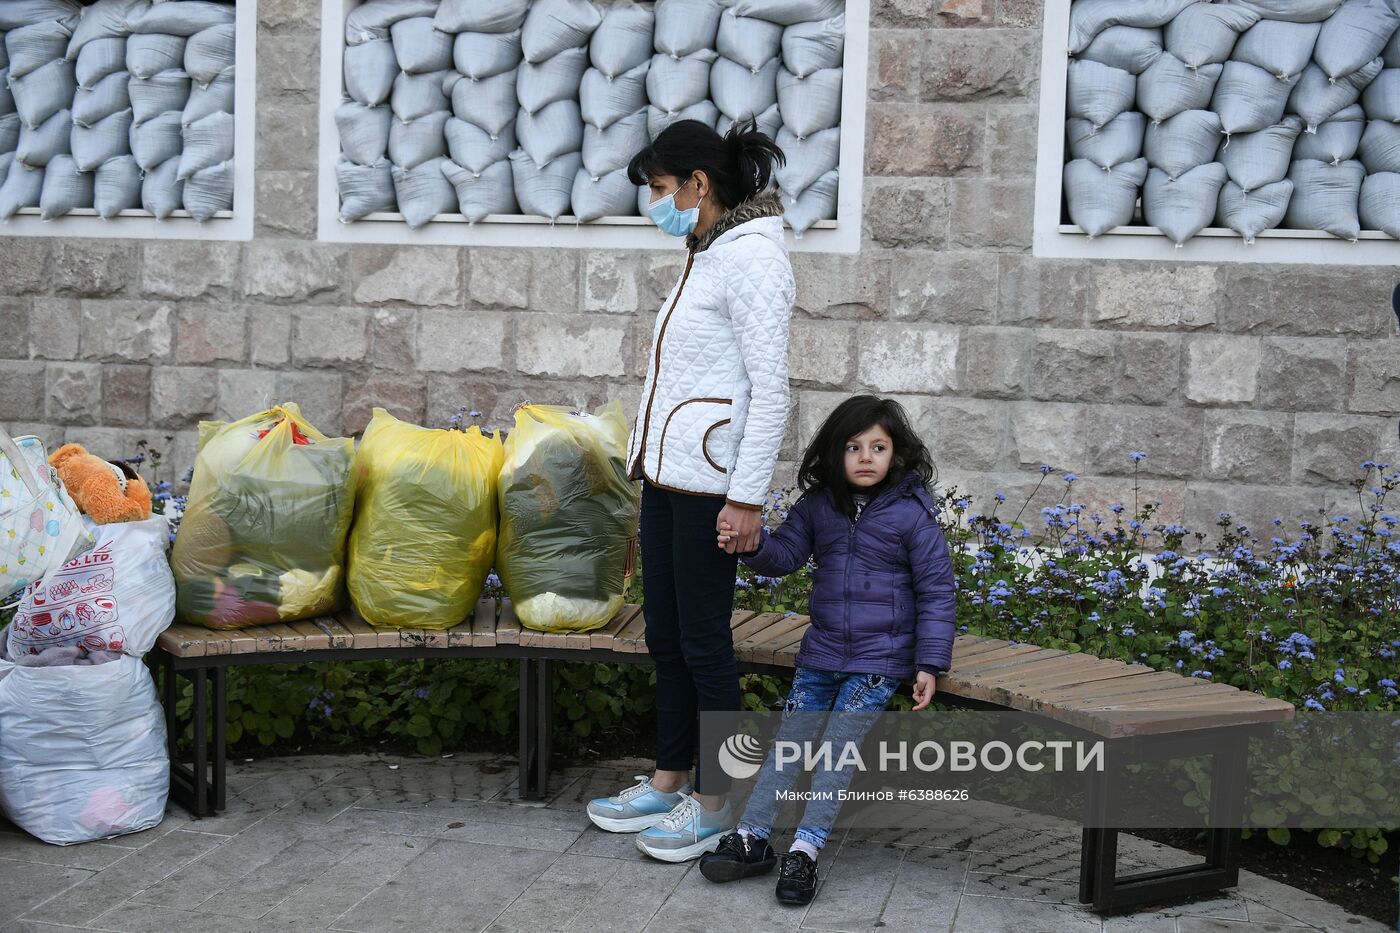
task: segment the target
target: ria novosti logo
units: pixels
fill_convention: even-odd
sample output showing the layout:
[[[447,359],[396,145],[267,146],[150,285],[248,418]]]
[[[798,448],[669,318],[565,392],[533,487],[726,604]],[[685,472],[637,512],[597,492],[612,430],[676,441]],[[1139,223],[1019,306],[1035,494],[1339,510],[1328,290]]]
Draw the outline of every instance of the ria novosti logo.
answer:
[[[760,770],[765,758],[765,748],[755,737],[742,733],[737,733],[727,738],[718,750],[718,759],[721,769],[730,777],[736,780],[744,780],[754,777]]]

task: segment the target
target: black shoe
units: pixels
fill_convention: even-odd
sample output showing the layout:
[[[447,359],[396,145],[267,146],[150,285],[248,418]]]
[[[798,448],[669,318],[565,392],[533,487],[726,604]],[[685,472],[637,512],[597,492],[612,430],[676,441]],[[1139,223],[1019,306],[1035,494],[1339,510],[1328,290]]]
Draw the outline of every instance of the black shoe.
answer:
[[[790,852],[781,856],[780,873],[775,892],[778,902],[788,905],[802,906],[810,903],[814,896],[818,881],[815,861],[802,852]]]
[[[733,881],[770,872],[778,860],[769,842],[756,836],[747,837],[735,830],[722,837],[715,851],[702,856],[698,865],[702,875],[710,881],[719,883]]]

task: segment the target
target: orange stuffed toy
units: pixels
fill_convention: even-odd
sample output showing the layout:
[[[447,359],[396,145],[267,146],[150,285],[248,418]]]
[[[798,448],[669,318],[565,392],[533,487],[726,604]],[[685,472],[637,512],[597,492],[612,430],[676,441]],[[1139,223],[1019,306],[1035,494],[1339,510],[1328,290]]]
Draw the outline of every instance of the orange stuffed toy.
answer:
[[[64,444],[48,460],[80,510],[98,524],[140,521],[152,517],[152,499],[150,490],[139,474],[124,463],[106,461],[89,453],[79,444]]]

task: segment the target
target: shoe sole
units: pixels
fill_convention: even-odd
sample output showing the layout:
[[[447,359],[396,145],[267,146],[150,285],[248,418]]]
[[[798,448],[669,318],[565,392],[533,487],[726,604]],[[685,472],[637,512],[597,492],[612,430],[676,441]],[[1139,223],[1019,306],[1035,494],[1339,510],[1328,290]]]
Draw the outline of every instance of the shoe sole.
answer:
[[[784,906],[805,906],[811,903],[814,898],[815,892],[803,897],[791,898],[787,898],[780,896],[776,897],[777,901]]]
[[[603,830],[615,833],[636,833],[659,824],[668,814],[664,812],[652,815],[618,819],[603,817],[589,811],[588,816],[593,824]]]
[[[713,852],[717,848],[723,833],[716,833],[710,837],[697,843],[678,849],[653,849],[646,846],[642,837],[637,838],[636,846],[643,853],[655,859],[671,863],[678,863],[693,860],[709,852]]]
[[[750,864],[727,860],[718,860],[702,861],[699,869],[705,878],[716,883],[726,883],[769,873],[776,866],[776,859]]]

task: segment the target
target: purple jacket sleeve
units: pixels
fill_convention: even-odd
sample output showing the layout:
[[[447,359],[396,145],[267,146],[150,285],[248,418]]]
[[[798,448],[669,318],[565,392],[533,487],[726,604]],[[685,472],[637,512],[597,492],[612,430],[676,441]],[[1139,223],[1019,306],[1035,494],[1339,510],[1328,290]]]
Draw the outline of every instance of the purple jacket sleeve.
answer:
[[[814,548],[811,517],[808,513],[808,501],[804,499],[796,503],[789,512],[788,519],[774,531],[764,528],[758,550],[739,556],[758,575],[772,577],[784,576],[798,570],[811,556]]]
[[[947,545],[941,529],[931,516],[925,516],[910,534],[908,546],[917,606],[916,641],[916,667],[940,673],[950,669],[952,647],[956,632],[956,600],[953,568]]]

